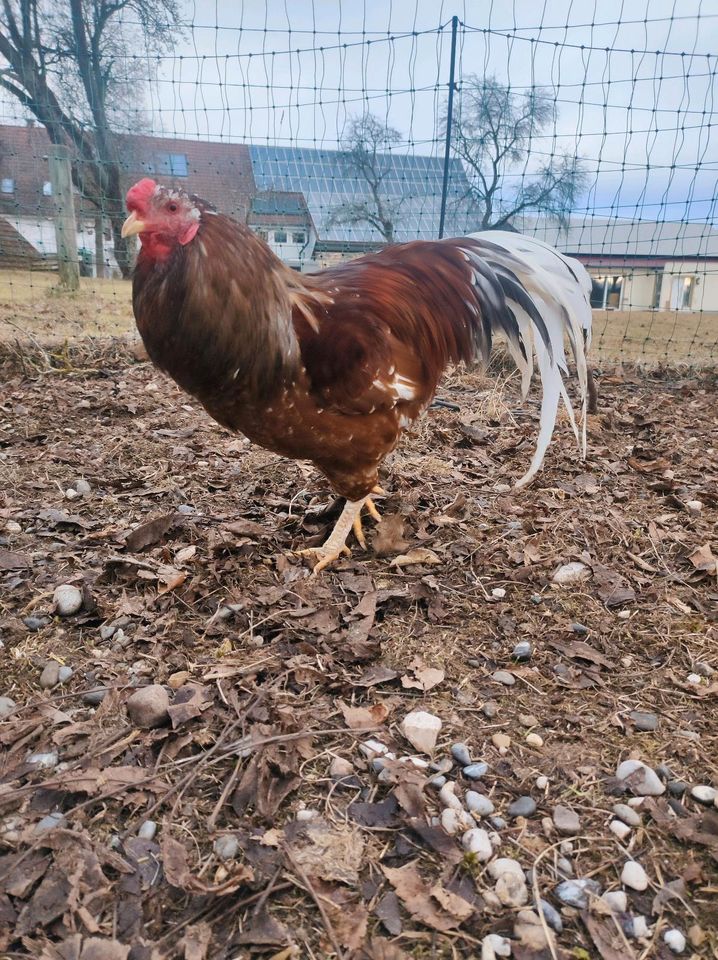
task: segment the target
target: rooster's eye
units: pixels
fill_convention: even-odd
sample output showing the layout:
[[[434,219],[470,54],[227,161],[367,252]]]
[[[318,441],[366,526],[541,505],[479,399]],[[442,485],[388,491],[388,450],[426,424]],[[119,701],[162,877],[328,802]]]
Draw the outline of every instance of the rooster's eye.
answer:
[[[177,211],[179,206],[175,203],[173,202],[168,205],[168,210],[173,213]]]

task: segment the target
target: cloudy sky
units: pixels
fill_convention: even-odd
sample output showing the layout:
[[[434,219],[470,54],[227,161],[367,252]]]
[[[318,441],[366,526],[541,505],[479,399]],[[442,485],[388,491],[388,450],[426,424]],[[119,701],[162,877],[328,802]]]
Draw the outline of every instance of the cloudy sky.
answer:
[[[402,151],[436,155],[443,150],[437,120],[447,93],[452,14],[460,18],[457,77],[492,75],[519,91],[538,84],[557,101],[557,125],[532,144],[533,164],[559,150],[583,157],[592,184],[584,203],[596,215],[715,221],[718,148],[716,129],[716,71],[718,64],[718,5],[712,0],[427,0],[189,0],[183,5],[189,27],[156,71],[149,65],[145,90],[149,129],[167,135],[272,144],[335,147],[349,118],[369,110],[402,132]]]

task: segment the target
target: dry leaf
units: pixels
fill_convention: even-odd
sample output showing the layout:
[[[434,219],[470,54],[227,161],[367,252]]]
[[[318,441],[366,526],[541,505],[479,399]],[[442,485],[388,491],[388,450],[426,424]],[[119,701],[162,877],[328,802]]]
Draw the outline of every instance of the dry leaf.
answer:
[[[420,658],[415,658],[410,665],[409,668],[413,675],[405,674],[401,679],[402,686],[406,689],[418,689],[426,692],[436,686],[444,680],[445,676],[445,670],[438,668],[426,667]]]
[[[179,549],[175,555],[175,562],[180,564],[185,563],[194,558],[197,551],[195,544]]]
[[[382,557],[400,553],[408,547],[409,543],[403,536],[405,524],[404,518],[398,514],[384,516],[381,523],[377,525],[372,541],[372,548],[377,556]]]
[[[132,530],[126,537],[125,546],[130,552],[136,552],[161,541],[169,530],[181,519],[181,514],[173,513],[155,518]]]
[[[707,543],[693,551],[688,558],[693,565],[698,570],[710,573],[715,573],[717,569],[718,559],[713,555],[710,544]]]
[[[295,862],[309,875],[328,881],[336,881],[348,884],[357,884],[362,862],[365,844],[359,831],[350,825],[338,823],[331,824],[322,818],[305,822],[292,821],[284,830],[289,853],[290,869]]]
[[[346,725],[351,729],[359,729],[375,728],[383,723],[388,716],[390,711],[388,706],[383,702],[371,705],[370,707],[353,707],[348,705],[339,699],[337,703],[343,715]]]
[[[439,564],[441,561],[437,554],[428,548],[419,547],[410,551],[406,554],[402,554],[394,558],[390,563],[390,567],[395,568],[400,568],[408,566],[423,564],[428,565]]]
[[[445,932],[456,928],[460,921],[452,914],[443,909],[432,896],[432,890],[426,884],[419,873],[416,862],[410,862],[402,867],[394,868],[381,865],[382,870],[405,907],[414,919],[438,931]]]

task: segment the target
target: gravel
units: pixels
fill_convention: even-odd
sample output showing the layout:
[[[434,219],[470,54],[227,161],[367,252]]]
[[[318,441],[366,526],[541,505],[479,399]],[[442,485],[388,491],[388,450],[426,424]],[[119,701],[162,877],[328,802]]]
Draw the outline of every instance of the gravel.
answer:
[[[142,839],[149,840],[153,840],[157,832],[157,823],[152,820],[147,820],[142,823],[138,831],[137,836]]]
[[[53,594],[53,601],[57,614],[62,617],[68,617],[78,612],[82,606],[83,600],[82,593],[76,586],[69,584],[61,584],[56,587]]]
[[[665,791],[665,786],[653,769],[642,762],[637,760],[627,760],[618,765],[616,772],[616,778],[636,796],[661,796]]]
[[[58,683],[59,677],[60,664],[55,660],[51,659],[46,662],[40,675],[39,684],[42,689],[50,689]]]
[[[136,726],[143,729],[149,729],[161,726],[168,720],[169,697],[164,687],[156,683],[139,689],[128,698],[127,709],[130,720]]]
[[[578,909],[584,909],[588,906],[590,895],[600,895],[600,885],[592,879],[587,878],[564,880],[556,886],[555,893],[558,898],[564,905],[574,907]]]
[[[570,808],[558,804],[553,811],[553,822],[559,834],[568,835],[574,835],[580,831],[580,820],[578,814]]]
[[[563,586],[573,585],[587,579],[590,575],[590,571],[586,564],[579,561],[573,561],[559,567],[554,573],[551,580],[556,584]]]
[[[685,950],[686,944],[686,939],[682,932],[674,928],[664,932],[663,939],[667,946],[675,953],[681,954]]]
[[[497,682],[506,686],[513,686],[516,681],[514,675],[505,670],[497,670],[492,675],[492,679]]]
[[[536,801],[532,798],[528,796],[522,796],[513,801],[508,807],[508,814],[511,818],[524,817],[530,817],[536,812],[537,806]]]
[[[68,665],[64,665],[59,668],[58,675],[58,682],[61,684],[65,683],[72,677],[74,672],[72,668]]]
[[[632,860],[628,860],[624,865],[621,875],[621,881],[623,885],[639,892],[646,890],[648,886],[648,878],[642,866],[636,861]]]
[[[464,833],[462,837],[462,844],[465,850],[474,855],[481,862],[488,861],[493,855],[493,847],[489,835],[485,829],[473,827]]]
[[[48,751],[46,752],[39,752],[31,754],[27,759],[26,763],[49,769],[57,766],[59,759],[58,753],[55,751]]]
[[[240,849],[239,839],[232,835],[228,834],[219,837],[214,841],[213,848],[216,855],[219,859],[225,861],[235,859]]]
[[[488,865],[488,872],[492,879],[496,880],[504,874],[511,873],[523,880],[525,879],[524,875],[524,871],[520,863],[512,858],[503,857],[497,859]]]
[[[631,832],[631,827],[620,819],[614,819],[609,824],[610,831],[622,842]]]
[[[67,825],[67,821],[63,813],[59,811],[54,811],[42,818],[36,825],[33,832],[36,834],[43,833],[54,829],[63,828]]]
[[[425,711],[412,711],[404,719],[401,725],[402,733],[415,749],[420,752],[429,754],[433,752],[443,723],[440,718]]]
[[[627,804],[621,803],[617,803],[612,806],[613,813],[621,820],[632,827],[637,827],[641,825],[641,817],[632,807]]]
[[[486,817],[491,815],[494,811],[494,804],[487,796],[472,790],[468,790],[465,796],[466,804],[470,812],[474,813],[480,817]]]
[[[95,687],[84,692],[82,696],[83,702],[89,705],[95,706],[100,704],[104,699],[108,692],[108,687]]]
[[[533,732],[526,735],[525,740],[526,744],[533,747],[538,748],[542,747],[544,743],[543,738],[539,735]]]
[[[494,746],[495,746],[501,751],[505,751],[511,746],[511,739],[509,735],[501,732],[498,732],[492,735],[491,740]]]
[[[667,787],[670,794],[675,797],[681,797],[686,791],[689,785],[685,782],[680,780],[672,780],[668,782]]]
[[[714,804],[718,795],[718,790],[709,785],[697,785],[692,787],[690,792],[692,797],[699,802],[706,805],[710,805]]]
[[[456,762],[463,767],[467,766],[471,764],[471,756],[467,745],[463,743],[456,743],[451,746],[451,753]]]
[[[2,696],[0,698],[0,719],[10,715],[15,710],[16,706],[15,701],[8,697]]]
[[[557,933],[561,933],[563,929],[563,923],[559,912],[547,901],[541,898],[540,903],[541,911],[547,924]]]
[[[477,762],[463,768],[463,774],[470,779],[477,780],[485,776],[488,771],[488,765],[484,762]]]
[[[657,716],[652,713],[640,711],[630,711],[629,716],[637,730],[644,732],[651,732],[657,729],[659,721]]]
[[[520,662],[525,662],[531,659],[533,652],[533,647],[531,642],[527,640],[518,642],[513,648],[512,655],[514,659]]]
[[[512,873],[503,873],[497,880],[495,886],[495,892],[500,902],[505,906],[517,908],[525,905],[528,901],[528,891],[523,873],[520,878]]]
[[[601,898],[611,911],[617,913],[626,913],[628,900],[625,891],[614,890],[604,893]]]

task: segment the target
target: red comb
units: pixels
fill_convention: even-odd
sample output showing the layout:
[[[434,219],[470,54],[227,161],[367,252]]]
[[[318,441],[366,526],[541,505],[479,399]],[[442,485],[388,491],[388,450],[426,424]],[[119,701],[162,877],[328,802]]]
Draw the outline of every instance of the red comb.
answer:
[[[157,182],[150,178],[143,178],[129,189],[126,196],[126,205],[128,210],[132,211],[145,209],[157,186]]]

